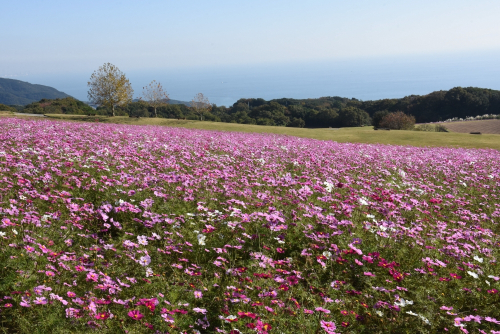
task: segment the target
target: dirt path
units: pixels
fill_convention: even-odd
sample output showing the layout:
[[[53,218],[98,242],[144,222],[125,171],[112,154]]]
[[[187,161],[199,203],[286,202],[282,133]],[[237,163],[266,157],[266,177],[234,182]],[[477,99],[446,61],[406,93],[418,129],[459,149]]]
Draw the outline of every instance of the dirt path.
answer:
[[[17,116],[29,116],[42,117],[46,117],[45,115],[41,114],[37,114],[21,113],[13,113]]]

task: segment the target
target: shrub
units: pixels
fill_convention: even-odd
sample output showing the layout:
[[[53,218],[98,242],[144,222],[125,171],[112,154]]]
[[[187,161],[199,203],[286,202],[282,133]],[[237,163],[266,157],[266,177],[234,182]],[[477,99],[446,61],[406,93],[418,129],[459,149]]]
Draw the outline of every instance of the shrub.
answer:
[[[407,115],[400,111],[394,113],[390,113],[383,117],[379,124],[380,127],[398,130],[413,130],[415,123],[415,117],[411,115]]]
[[[444,125],[440,124],[435,124],[435,132],[448,132],[448,130]]]
[[[415,131],[436,132],[448,132],[448,131],[444,125],[440,124],[422,124],[414,128]]]
[[[380,123],[385,116],[389,114],[389,111],[385,110],[381,110],[383,111],[376,111],[372,118],[372,125],[376,128],[380,127]]]
[[[17,109],[14,108],[3,104],[0,104],[0,111],[6,111],[17,112]]]

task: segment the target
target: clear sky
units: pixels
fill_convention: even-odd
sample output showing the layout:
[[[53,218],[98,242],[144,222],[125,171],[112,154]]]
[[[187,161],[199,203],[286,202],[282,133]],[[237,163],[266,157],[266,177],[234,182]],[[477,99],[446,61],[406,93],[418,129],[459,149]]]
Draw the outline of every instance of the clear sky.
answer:
[[[154,0],[132,1],[124,0],[84,1],[50,0],[3,0],[2,4],[0,68],[0,76],[27,73],[93,71],[105,62],[111,62],[124,71],[144,69],[189,67],[213,67],[231,65],[379,57],[389,55],[428,55],[454,52],[500,50],[500,25],[498,21],[500,0],[354,0],[350,1],[324,0],[299,1],[263,0],[242,1],[228,0]]]
[[[500,0],[299,0],[145,0],[141,1],[121,0],[88,0],[84,1],[52,0],[0,0],[2,16],[0,23],[0,76],[28,81],[30,76],[53,75],[81,75],[87,78],[105,62],[113,63],[126,73],[143,71],[222,68],[308,63],[379,59],[386,57],[424,57],[469,54],[484,54],[500,51],[500,24],[498,20]]]

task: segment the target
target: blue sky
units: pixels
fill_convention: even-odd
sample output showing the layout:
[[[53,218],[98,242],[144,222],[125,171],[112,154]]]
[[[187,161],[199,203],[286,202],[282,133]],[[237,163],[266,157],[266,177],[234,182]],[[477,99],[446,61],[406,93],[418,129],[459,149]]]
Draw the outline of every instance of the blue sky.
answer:
[[[434,57],[483,55],[500,52],[500,25],[498,21],[500,0],[350,0],[312,0],[308,1],[256,0],[249,1],[221,0],[145,0],[141,1],[117,0],[88,1],[34,0],[5,1],[1,3],[2,17],[0,24],[0,77],[8,77],[28,81],[32,78],[44,76],[77,76],[88,78],[92,72],[104,63],[111,62],[127,73],[181,70],[191,71],[223,68],[227,69],[245,67],[330,62],[357,61],[365,63],[385,59],[430,59]]]
[[[191,1],[146,0],[142,1],[66,1],[53,0],[39,1],[2,1],[0,75],[51,72],[92,71],[105,62],[114,63],[123,70],[190,67],[213,67],[246,64],[279,63],[404,55],[426,55],[478,51],[500,50],[500,25],[498,21],[500,1],[480,0],[435,0],[403,1],[399,0],[307,1],[273,1],[269,0],[237,1],[215,0]]]

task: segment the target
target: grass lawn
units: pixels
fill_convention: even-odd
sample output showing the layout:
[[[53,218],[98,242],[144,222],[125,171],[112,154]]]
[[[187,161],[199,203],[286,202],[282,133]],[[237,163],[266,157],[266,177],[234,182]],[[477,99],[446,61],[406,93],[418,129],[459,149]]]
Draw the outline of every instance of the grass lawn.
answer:
[[[102,116],[69,115],[49,114],[45,116],[56,119],[93,122],[97,120],[103,123],[110,123],[140,125],[155,125],[223,131],[229,131],[282,134],[300,137],[341,142],[376,143],[396,145],[460,147],[471,148],[491,148],[500,150],[500,135],[489,134],[475,135],[460,133],[419,132],[415,131],[380,131],[374,131],[372,127],[329,129],[323,128],[317,129],[265,126],[203,121],[167,119],[163,118],[132,118],[124,116],[107,117]]]

